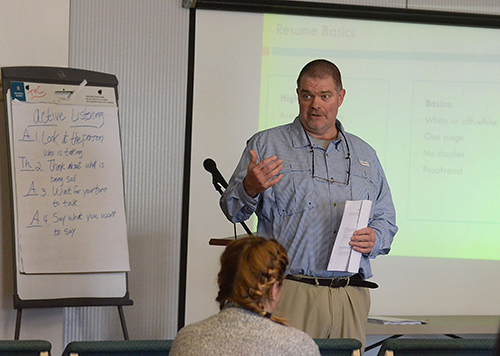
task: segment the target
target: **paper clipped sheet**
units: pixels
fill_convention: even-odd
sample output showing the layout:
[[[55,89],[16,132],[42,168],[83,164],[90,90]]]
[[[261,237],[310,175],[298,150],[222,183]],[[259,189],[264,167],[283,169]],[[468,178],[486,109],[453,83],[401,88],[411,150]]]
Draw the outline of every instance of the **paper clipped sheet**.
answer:
[[[387,325],[421,325],[426,324],[429,322],[422,320],[408,319],[391,317],[379,316],[375,316],[371,317],[368,317],[368,322],[371,323]]]
[[[344,212],[341,223],[331,255],[327,270],[333,271],[340,271],[352,273],[357,273],[359,269],[361,258],[361,253],[353,250],[349,243],[354,231],[358,230],[367,226],[371,210],[372,202],[368,200],[358,200],[356,201],[346,201]]]

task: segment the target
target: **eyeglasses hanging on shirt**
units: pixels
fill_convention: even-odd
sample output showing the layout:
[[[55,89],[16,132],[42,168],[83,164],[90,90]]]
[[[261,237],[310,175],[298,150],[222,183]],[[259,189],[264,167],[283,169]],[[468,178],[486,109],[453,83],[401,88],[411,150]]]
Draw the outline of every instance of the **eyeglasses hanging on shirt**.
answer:
[[[305,133],[308,140],[310,149],[312,154],[312,178],[325,181],[330,183],[334,183],[346,185],[349,185],[350,177],[351,162],[350,151],[348,143],[345,134],[340,130],[338,130],[343,136],[346,147],[346,154],[345,158],[346,164],[346,179],[343,181],[337,181],[334,177],[328,178],[320,177],[315,174],[315,163],[314,148],[306,131]]]

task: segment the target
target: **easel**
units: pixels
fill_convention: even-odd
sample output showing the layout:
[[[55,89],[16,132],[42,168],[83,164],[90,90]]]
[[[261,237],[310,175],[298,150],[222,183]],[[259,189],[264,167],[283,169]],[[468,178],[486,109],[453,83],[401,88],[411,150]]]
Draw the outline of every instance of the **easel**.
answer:
[[[2,72],[2,90],[5,97],[5,117],[1,116],[9,134],[15,126],[10,103],[16,100],[24,106],[29,99],[27,93],[32,93],[34,98],[41,98],[52,93],[61,94],[61,102],[80,95],[80,101],[67,106],[76,110],[79,120],[89,113],[79,111],[78,107],[95,108],[93,118],[103,118],[99,125],[92,126],[96,133],[107,138],[106,142],[112,142],[106,149],[114,149],[115,156],[88,156],[89,169],[93,168],[92,163],[100,159],[121,162],[121,150],[119,138],[119,120],[117,111],[118,103],[117,85],[118,81],[115,75],[69,68],[45,67],[3,67]],[[133,301],[129,298],[127,278],[128,265],[122,269],[116,268],[98,270],[94,272],[86,270],[41,273],[33,272],[29,273],[19,266],[18,230],[15,212],[12,213],[14,280],[14,307],[17,311],[14,339],[19,341],[23,309],[38,308],[112,306],[117,307],[125,341],[129,339],[123,309],[123,305],[133,305]],[[50,105],[59,105],[59,101],[41,101],[32,103],[48,113],[60,113],[60,116],[50,116],[54,143],[57,137],[63,136],[68,128],[60,129],[58,125],[71,117],[63,106],[59,106],[56,111],[48,109]],[[11,195],[11,210],[15,209],[14,198],[23,199],[13,188],[16,176],[12,156],[10,163],[11,174],[9,185],[2,183],[2,191],[9,191]],[[116,169],[99,171],[106,172],[106,177],[113,176],[113,183],[123,181],[121,165]],[[113,194],[117,202],[116,211],[120,211],[124,206],[123,189],[117,189]],[[7,153],[16,148],[17,141],[6,134],[8,144],[6,145]],[[51,214],[50,206],[52,202],[37,202],[37,209],[46,209]],[[35,150],[42,149],[38,140],[28,140]],[[74,190],[67,189],[69,196],[75,192],[74,201],[83,200]],[[86,178],[82,178],[83,173],[78,172],[78,183],[83,186]],[[120,226],[124,232],[120,237],[127,236],[123,219]],[[77,135],[81,134],[78,128],[72,127],[70,132]],[[39,185],[47,189],[52,183],[45,181]],[[41,90],[37,88],[58,88],[51,92]],[[66,142],[60,141],[61,147],[72,148]],[[26,179],[36,181],[39,177]],[[86,153],[81,146],[82,156]],[[80,231],[86,231],[83,227],[79,226]],[[93,181],[89,180],[87,184],[91,186]],[[91,209],[87,212],[99,213]],[[41,228],[41,224],[37,224],[35,228]],[[62,161],[61,167],[68,162]],[[62,150],[58,158],[63,157]],[[73,181],[77,180],[75,172]],[[20,119],[26,119],[21,114]],[[41,168],[37,172],[44,172]],[[49,177],[42,174],[42,178]],[[105,165],[98,167],[104,169]],[[72,216],[80,216],[76,213]]]

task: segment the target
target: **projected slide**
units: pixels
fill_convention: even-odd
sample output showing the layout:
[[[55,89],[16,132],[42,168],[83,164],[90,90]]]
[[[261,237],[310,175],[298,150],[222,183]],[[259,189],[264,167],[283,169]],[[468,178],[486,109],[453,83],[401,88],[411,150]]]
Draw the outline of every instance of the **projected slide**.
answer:
[[[397,223],[401,227],[390,255],[426,257],[499,260],[500,242],[500,174],[498,154],[500,150],[500,38],[498,30],[471,28],[455,28],[452,37],[450,27],[398,23],[276,15],[265,14],[263,29],[259,130],[291,122],[297,116],[296,78],[302,66],[313,58],[326,58],[337,64],[342,72],[346,97],[338,115],[346,130],[366,140],[377,150],[390,184],[397,212]]]

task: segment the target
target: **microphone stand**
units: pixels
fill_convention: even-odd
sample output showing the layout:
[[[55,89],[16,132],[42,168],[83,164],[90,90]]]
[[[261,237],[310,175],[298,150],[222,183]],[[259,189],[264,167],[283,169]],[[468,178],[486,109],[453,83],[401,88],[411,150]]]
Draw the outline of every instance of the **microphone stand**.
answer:
[[[215,178],[212,174],[212,182],[214,186],[215,190],[219,192],[222,197],[223,192],[221,183],[215,179]],[[240,223],[240,224],[248,235],[249,236],[253,236],[252,232],[251,231],[245,223],[244,221]],[[236,230],[235,232],[235,240],[236,238]]]

